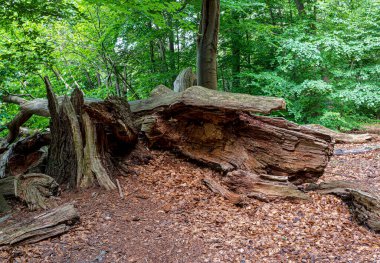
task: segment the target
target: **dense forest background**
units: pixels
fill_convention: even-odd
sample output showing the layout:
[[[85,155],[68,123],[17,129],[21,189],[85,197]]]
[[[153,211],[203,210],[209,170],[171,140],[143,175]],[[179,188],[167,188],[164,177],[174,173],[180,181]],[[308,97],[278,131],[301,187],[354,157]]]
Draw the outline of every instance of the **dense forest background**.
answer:
[[[282,97],[286,99],[288,110],[276,114],[299,123],[318,123],[331,128],[345,130],[354,128],[364,122],[369,122],[380,118],[380,1],[373,0],[221,0],[221,14],[218,55],[218,86],[220,90],[258,95]],[[0,93],[5,94],[19,94],[29,97],[46,97],[43,76],[48,75],[52,81],[53,87],[58,94],[70,94],[75,87],[80,87],[87,96],[103,98],[109,95],[118,95],[132,100],[145,98],[156,85],[163,84],[171,88],[178,73],[186,67],[196,67],[196,42],[201,11],[201,0],[106,0],[75,0],[35,1],[14,0],[0,2]],[[5,125],[17,112],[17,106],[0,104],[0,129],[4,129]],[[33,128],[46,128],[48,120],[34,116],[27,124]]]

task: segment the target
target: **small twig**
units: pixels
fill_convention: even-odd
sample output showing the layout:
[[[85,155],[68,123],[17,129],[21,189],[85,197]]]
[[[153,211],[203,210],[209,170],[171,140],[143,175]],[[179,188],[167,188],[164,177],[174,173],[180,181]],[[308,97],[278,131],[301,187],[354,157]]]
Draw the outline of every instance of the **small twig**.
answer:
[[[123,199],[124,198],[124,194],[121,188],[121,187],[120,183],[118,179],[116,179],[116,181],[119,193],[120,198]]]

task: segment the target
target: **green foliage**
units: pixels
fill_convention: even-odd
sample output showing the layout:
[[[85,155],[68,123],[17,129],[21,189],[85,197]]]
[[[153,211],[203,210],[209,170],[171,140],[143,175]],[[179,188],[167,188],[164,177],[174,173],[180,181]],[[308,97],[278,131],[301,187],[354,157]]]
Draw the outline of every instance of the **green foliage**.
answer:
[[[380,2],[373,0],[304,0],[305,10],[299,13],[294,1],[266,0],[221,0],[221,22],[219,40],[218,63],[219,86],[221,90],[267,96],[283,97],[286,101],[288,110],[276,114],[300,123],[319,123],[334,129],[352,129],[360,122],[379,119],[380,113]],[[196,67],[196,42],[201,0],[132,0],[128,1],[112,0],[77,0],[37,1],[23,0],[0,1],[0,89],[13,94],[30,94],[36,97],[46,97],[42,77],[48,74],[56,92],[60,94],[68,94],[78,85],[88,96],[102,98],[112,95],[124,96],[131,100],[145,98],[156,85],[163,84],[171,87],[176,76],[185,67]],[[0,104],[0,125],[5,125],[17,112],[17,106]],[[42,128],[47,124],[45,120],[35,118],[28,123],[31,127]]]

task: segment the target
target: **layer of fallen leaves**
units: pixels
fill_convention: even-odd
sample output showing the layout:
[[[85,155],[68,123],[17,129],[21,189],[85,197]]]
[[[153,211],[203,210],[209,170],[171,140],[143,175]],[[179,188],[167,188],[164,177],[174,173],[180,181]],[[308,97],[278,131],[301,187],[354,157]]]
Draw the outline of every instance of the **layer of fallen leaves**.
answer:
[[[336,197],[311,194],[311,201],[299,201],[279,200],[269,203],[252,200],[247,206],[237,207],[212,192],[201,181],[206,175],[217,179],[222,175],[169,153],[155,151],[153,160],[147,165],[130,167],[138,174],[125,177],[119,177],[125,198],[120,198],[117,192],[107,192],[97,189],[89,189],[82,192],[72,193],[64,192],[59,203],[74,201],[81,215],[81,223],[68,233],[60,237],[34,244],[0,250],[0,262],[10,261],[21,262],[375,262],[380,261],[380,236],[353,222],[345,204]],[[364,154],[333,157],[322,180],[343,179],[358,179],[376,187],[380,187],[379,167],[380,163],[380,150]],[[27,213],[20,211],[5,223],[16,221]],[[351,149],[359,145],[339,145],[340,148]]]

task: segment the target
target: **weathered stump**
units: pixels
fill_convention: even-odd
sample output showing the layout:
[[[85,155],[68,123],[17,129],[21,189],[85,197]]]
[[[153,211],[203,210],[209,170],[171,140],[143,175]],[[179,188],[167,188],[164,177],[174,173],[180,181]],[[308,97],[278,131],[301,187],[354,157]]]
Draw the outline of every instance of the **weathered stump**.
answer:
[[[134,125],[128,103],[120,98],[110,98],[104,101],[85,104],[82,92],[76,89],[71,96],[71,98],[65,97],[60,105],[52,89],[49,80],[45,78],[46,85],[51,119],[50,127],[51,131],[51,143],[49,151],[48,162],[46,173],[56,179],[58,183],[68,184],[70,188],[79,187],[87,187],[95,183],[106,189],[116,189],[116,185],[113,181],[111,176],[114,166],[112,159],[113,156],[127,153],[130,148],[137,142],[137,131]]]

